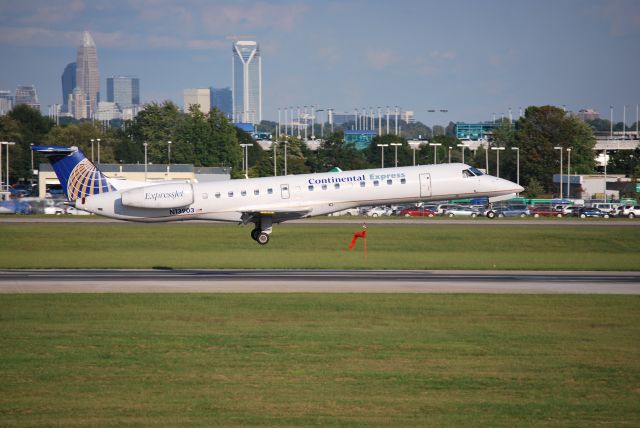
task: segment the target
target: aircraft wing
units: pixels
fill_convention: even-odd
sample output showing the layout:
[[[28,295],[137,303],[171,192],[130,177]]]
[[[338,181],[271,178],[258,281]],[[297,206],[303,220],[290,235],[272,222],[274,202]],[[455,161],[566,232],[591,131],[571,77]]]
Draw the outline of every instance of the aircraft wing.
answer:
[[[295,210],[279,210],[277,209],[244,211],[241,218],[242,224],[247,224],[253,222],[259,221],[263,218],[270,218],[272,223],[278,223],[289,220],[300,219],[307,215],[312,211],[311,208],[302,208]]]

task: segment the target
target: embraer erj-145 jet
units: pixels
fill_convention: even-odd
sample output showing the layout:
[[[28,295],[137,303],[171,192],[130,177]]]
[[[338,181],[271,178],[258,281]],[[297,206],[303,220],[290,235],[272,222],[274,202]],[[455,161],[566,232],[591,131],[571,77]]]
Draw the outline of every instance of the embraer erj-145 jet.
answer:
[[[108,178],[76,147],[33,146],[33,150],[48,157],[69,200],[77,208],[110,218],[142,222],[162,222],[198,219],[255,224],[250,236],[260,244],[268,244],[273,224],[289,220],[321,215],[359,206],[391,204],[421,201],[484,197],[497,200],[506,199],[522,191],[522,187],[510,181],[484,174],[476,168],[458,163],[280,176],[201,183],[184,181],[138,182]]]

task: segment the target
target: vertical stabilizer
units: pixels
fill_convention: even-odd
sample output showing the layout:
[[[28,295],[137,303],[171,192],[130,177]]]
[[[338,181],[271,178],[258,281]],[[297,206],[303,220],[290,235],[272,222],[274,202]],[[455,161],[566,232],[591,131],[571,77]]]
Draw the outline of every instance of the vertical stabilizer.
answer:
[[[41,154],[48,158],[63,188],[68,199],[72,201],[88,196],[112,191],[116,190],[107,177],[90,161],[85,156],[77,147],[41,146],[33,146],[32,150]]]

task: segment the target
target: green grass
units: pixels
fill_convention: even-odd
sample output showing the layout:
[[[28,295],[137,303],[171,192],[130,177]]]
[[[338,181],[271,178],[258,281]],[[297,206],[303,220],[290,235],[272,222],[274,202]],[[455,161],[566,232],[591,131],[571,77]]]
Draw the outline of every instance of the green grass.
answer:
[[[364,258],[361,241],[353,252],[346,248],[358,226],[354,224],[284,224],[275,226],[271,242],[266,246],[259,246],[249,238],[250,227],[219,224],[156,224],[98,223],[0,224],[0,268],[252,268],[441,269],[640,270],[640,227],[624,226],[590,227],[586,226],[510,225],[486,222],[470,225],[447,225],[435,223],[415,224],[378,224],[371,222],[368,229],[368,258]]]
[[[0,426],[26,426],[219,425],[326,426],[638,426],[640,422],[640,298],[636,296],[479,295],[255,295],[111,294],[101,295],[0,295]]]

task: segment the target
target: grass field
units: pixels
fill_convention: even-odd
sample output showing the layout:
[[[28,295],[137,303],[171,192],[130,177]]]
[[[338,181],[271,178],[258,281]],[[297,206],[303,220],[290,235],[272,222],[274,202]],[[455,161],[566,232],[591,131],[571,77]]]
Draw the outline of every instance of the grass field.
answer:
[[[313,426],[640,426],[640,298],[636,296],[473,295],[206,295],[154,294],[62,295],[0,295],[0,426],[120,426],[124,425],[197,426]]]
[[[416,224],[368,224],[368,257],[364,259],[361,241],[351,253],[347,248],[353,233],[360,228],[355,224],[333,224],[284,224],[276,226],[270,243],[262,248],[249,238],[251,228],[220,224],[47,223],[33,224],[0,224],[0,268],[219,268],[424,269],[639,270],[640,266],[640,227],[620,226],[599,226],[497,225],[487,222],[472,225]]]

